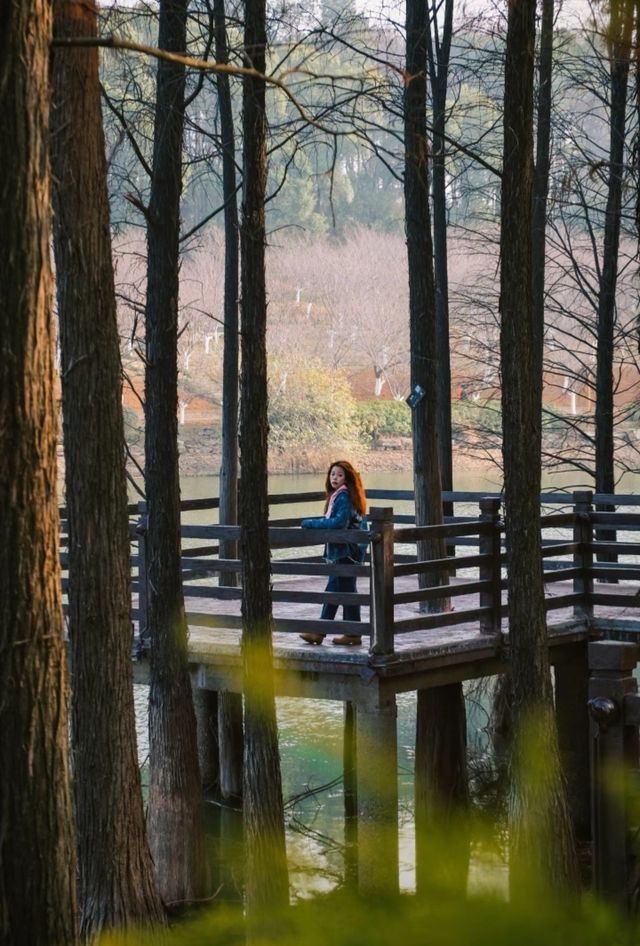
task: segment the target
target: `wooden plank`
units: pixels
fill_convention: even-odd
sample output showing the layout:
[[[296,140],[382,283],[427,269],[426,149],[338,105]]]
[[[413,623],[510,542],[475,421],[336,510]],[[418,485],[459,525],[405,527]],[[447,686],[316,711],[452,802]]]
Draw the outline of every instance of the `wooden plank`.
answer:
[[[569,542],[561,543],[553,542],[548,544],[544,543],[541,553],[543,559],[561,555],[572,555],[579,549],[579,544],[575,542]]]
[[[582,569],[578,566],[570,565],[570,566],[554,569],[543,574],[543,582],[546,584],[550,584],[561,581],[567,581],[579,577],[582,573]]]
[[[600,605],[624,608],[624,609],[635,608],[640,608],[640,596],[638,593],[624,594],[617,594],[594,592],[589,597],[590,602],[594,605]]]
[[[582,596],[575,593],[570,594],[546,597],[544,602],[545,612],[556,610],[558,610],[572,606],[582,600]]]
[[[225,539],[231,541],[237,541],[240,537],[240,527],[236,526],[208,525],[210,526],[183,524],[180,529],[182,538],[211,539]]]
[[[602,552],[608,552],[615,553],[619,555],[636,555],[640,554],[640,543],[616,542],[606,542],[596,541],[592,543],[592,547],[594,554]]]
[[[464,536],[486,534],[491,530],[491,526],[476,520],[468,523],[448,524],[433,526],[426,526],[407,529],[394,529],[394,542],[413,542],[437,537]]]
[[[640,497],[636,494],[610,494],[596,493],[593,497],[593,502],[599,505],[623,505],[640,506]]]
[[[355,605],[368,606],[370,602],[369,594],[344,592],[308,591],[279,590],[275,589],[272,592],[272,599],[274,603],[278,602],[316,604],[320,606],[326,603],[332,603],[340,605]]]
[[[225,586],[203,586],[186,584],[182,586],[185,598],[207,598],[213,600],[240,600],[242,596],[242,589]]]
[[[441,571],[454,572],[467,568],[476,567],[489,560],[489,556],[485,555],[469,556],[449,557],[432,560],[428,562],[417,562],[415,556],[412,556],[412,562],[408,564],[395,565],[394,570],[394,577],[400,577],[414,575],[427,572],[434,569]],[[399,556],[395,555],[395,561],[398,561]]]
[[[563,527],[572,528],[576,518],[574,512],[568,512],[564,513],[554,513],[541,516],[540,523],[542,529],[556,527]]]
[[[406,592],[395,593],[393,601],[395,605],[445,598],[449,598],[469,594],[467,595],[477,594],[482,591],[489,590],[492,586],[491,580],[479,580],[479,581],[431,587],[427,589],[418,589]]]
[[[635,530],[640,529],[640,513],[598,512],[596,511],[592,513],[592,523],[595,525],[607,525],[614,526],[619,530]]]
[[[315,490],[302,493],[296,493],[272,494],[268,496],[268,501],[269,505],[293,504],[300,503],[322,502],[325,498],[324,492]]]
[[[488,607],[449,612],[443,614],[425,615],[420,617],[396,621],[394,626],[396,635],[421,630],[429,630],[469,622],[474,622],[483,615],[489,615],[492,609]]]
[[[590,573],[594,579],[600,579],[606,581],[611,581],[612,579],[631,580],[636,580],[640,581],[640,567],[636,565],[625,563],[613,563],[609,564],[601,563],[591,568]]]
[[[331,635],[368,636],[371,632],[371,625],[367,622],[361,622],[338,620],[331,621],[318,619],[314,620],[305,620],[286,618],[274,617],[274,625],[276,632],[297,633],[310,631]]]

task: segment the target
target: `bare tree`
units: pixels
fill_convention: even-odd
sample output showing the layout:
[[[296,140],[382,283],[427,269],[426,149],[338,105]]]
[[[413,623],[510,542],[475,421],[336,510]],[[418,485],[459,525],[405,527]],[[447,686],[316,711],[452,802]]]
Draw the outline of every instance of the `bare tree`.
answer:
[[[187,626],[181,577],[180,502],[177,437],[177,373],[180,201],[182,182],[182,144],[184,109],[185,66],[162,59],[158,60],[153,166],[149,205],[146,213],[148,246],[145,383],[145,474],[148,509],[148,550],[149,624],[151,631],[149,728],[150,732],[150,777],[148,819],[148,832],[160,890],[168,904],[201,899],[209,893],[195,718],[187,656]],[[186,0],[162,0],[159,9],[159,48],[183,54],[186,40]]]
[[[429,194],[428,144],[426,130],[427,8],[420,0],[408,0],[406,7],[406,70],[408,79],[405,94],[405,214],[408,257],[411,355],[411,388],[416,399],[412,412],[415,509],[417,525],[442,524],[443,512],[438,443],[436,361],[437,357],[435,299]],[[451,818],[452,813],[466,804],[467,796],[465,739],[459,736],[466,733],[465,712],[461,684],[418,691],[416,746],[416,803],[417,885],[421,892],[428,881],[430,856],[428,842],[436,827]],[[441,559],[446,556],[446,545],[442,539],[418,542],[418,560]],[[465,888],[469,846],[463,842],[467,856],[452,858],[447,867],[452,882]],[[430,609],[448,610],[451,602],[444,596],[427,604]],[[448,574],[428,575],[427,585],[448,585]]]
[[[273,679],[270,557],[268,531],[267,439],[267,393],[265,243],[266,142],[265,83],[261,78],[243,77],[243,195],[241,225],[241,332],[242,350],[240,438],[242,473],[240,493],[241,557],[244,564],[242,587],[243,646],[245,719],[243,804],[247,869],[245,891],[246,909],[250,920],[266,910],[282,909],[288,902],[288,876],[284,832],[284,818]],[[244,62],[264,74],[266,51],[265,0],[245,0]]]
[[[0,728],[0,941],[18,946],[75,946],[75,860],[68,759],[67,670],[63,631],[58,534],[59,530],[56,467],[56,412],[53,365],[54,337],[51,313],[49,166],[49,50],[52,27],[52,6],[38,1],[31,4],[4,5],[0,14],[0,107],[3,129],[0,139],[0,230],[4,244],[0,259],[0,334],[4,348],[0,381],[0,559]]]
[[[532,882],[550,890],[577,886],[577,866],[566,792],[561,772],[548,655],[539,523],[542,355],[532,298],[533,88],[535,33],[535,0],[514,0],[509,7],[505,71],[500,300],[504,470],[508,559],[509,620],[513,685],[514,747],[510,811],[510,881],[512,896],[530,896]]]

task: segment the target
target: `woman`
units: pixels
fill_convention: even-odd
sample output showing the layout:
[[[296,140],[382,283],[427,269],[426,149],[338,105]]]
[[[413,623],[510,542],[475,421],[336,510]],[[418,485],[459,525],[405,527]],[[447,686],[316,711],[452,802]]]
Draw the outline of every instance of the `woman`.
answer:
[[[325,483],[326,499],[323,517],[302,520],[301,527],[306,528],[345,530],[351,528],[360,528],[366,511],[366,497],[360,475],[348,461],[339,460],[331,464],[328,470]],[[333,564],[352,564],[362,562],[364,547],[357,544],[329,543],[325,546],[324,557],[327,562]],[[331,575],[325,590],[331,592],[356,593],[356,577]],[[344,635],[333,638],[333,644],[341,646],[361,646],[361,636]],[[345,621],[360,621],[360,605],[343,605],[343,617]],[[337,604],[324,604],[320,619],[334,620],[338,608]],[[325,635],[321,633],[307,633],[299,635],[308,644],[321,645]]]

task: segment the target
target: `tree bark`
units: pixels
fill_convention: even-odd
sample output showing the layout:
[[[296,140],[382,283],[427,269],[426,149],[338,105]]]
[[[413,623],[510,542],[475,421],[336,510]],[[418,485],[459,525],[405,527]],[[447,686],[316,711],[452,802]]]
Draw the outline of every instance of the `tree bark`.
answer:
[[[224,342],[223,365],[222,452],[219,483],[219,522],[232,526],[238,522],[238,428],[239,328],[238,310],[239,280],[239,251],[235,140],[234,124],[229,77],[221,72],[217,77],[222,157],[224,214]],[[220,784],[222,797],[236,802],[241,798],[243,743],[243,708],[241,695],[221,691],[219,702],[219,728],[221,769]],[[217,61],[224,64],[229,60],[224,0],[214,0],[215,44]],[[238,559],[238,542],[220,540],[220,558]],[[220,585],[237,586],[239,580],[234,572],[220,573]]]
[[[624,0],[611,6],[609,38],[610,68],[610,134],[608,191],[605,215],[604,240],[598,304],[598,328],[596,382],[596,492],[613,493],[615,489],[613,427],[614,406],[613,401],[613,363],[616,291],[620,234],[627,96],[634,4],[633,0]]]
[[[224,269],[224,338],[222,428],[222,451],[219,494],[220,498],[219,520],[221,524],[235,525],[238,520],[238,383],[239,361],[238,321],[239,257],[235,138],[229,76],[219,72],[217,82],[220,119],[223,181],[225,258]],[[229,62],[224,0],[214,0],[216,60],[221,63]],[[220,542],[220,558],[237,559],[237,542]],[[220,584],[237,586],[237,576],[233,573],[223,573],[220,577]]]
[[[543,345],[545,318],[545,278],[547,205],[550,163],[551,116],[552,94],[554,13],[555,0],[542,0],[542,9],[538,74],[536,156],[533,185],[532,232],[532,303],[533,307],[534,343],[536,347],[536,360],[543,364]],[[542,388],[542,370],[537,380]]]
[[[78,852],[81,934],[89,938],[104,929],[164,920],[164,911],[156,887],[146,835],[137,754],[133,694],[130,565],[120,359],[110,236],[105,154],[100,101],[97,49],[57,49],[53,64],[52,159],[55,220],[54,233],[60,328],[67,507],[69,524],[69,628],[72,670],[72,740],[74,759],[74,794]],[[96,8],[58,0],[54,4],[55,37],[96,36]]]
[[[273,679],[267,467],[268,454],[265,255],[266,125],[264,81],[246,76],[243,81],[243,201],[241,227],[241,285],[242,351],[240,437],[242,475],[240,492],[241,554],[243,569],[242,596],[245,720],[244,783],[243,801],[247,870],[245,888],[245,904],[249,920],[267,910],[284,908],[288,902],[288,877],[284,836],[284,819]],[[265,0],[245,0],[245,62],[264,74],[266,54]]]
[[[611,5],[609,29],[607,36],[610,64],[610,138],[608,162],[608,184],[598,302],[595,408],[595,488],[597,493],[611,494],[615,492],[614,438],[614,374],[613,365],[615,344],[616,298],[625,154],[626,119],[628,84],[635,5],[635,0],[623,0]],[[601,541],[615,541],[615,530],[598,530],[595,537]],[[613,561],[615,557],[608,553],[599,553],[598,561]],[[609,511],[615,509],[611,504],[597,505],[598,511]]]
[[[449,491],[453,489],[450,344],[449,321],[447,224],[445,155],[446,103],[449,63],[453,23],[453,0],[446,0],[442,32],[438,33],[436,2],[431,3],[431,14],[428,20],[428,70],[432,94],[433,122],[432,140],[433,144],[432,173],[436,339],[436,387],[437,401],[436,416],[442,489]],[[443,507],[446,515],[453,515],[453,504],[449,503]]]
[[[148,264],[147,275],[145,404],[145,473],[148,508],[148,553],[149,623],[151,639],[149,728],[150,732],[150,773],[148,832],[160,891],[168,905],[205,898],[209,892],[205,855],[201,785],[198,763],[196,728],[187,658],[187,628],[181,579],[180,502],[177,436],[177,337],[179,282],[179,240],[185,74],[183,65],[158,60],[152,183],[147,219]],[[160,0],[159,48],[184,53],[186,42],[186,0]]]
[[[416,525],[441,524],[443,520],[441,480],[438,447],[437,407],[438,399],[436,380],[437,371],[435,301],[435,290],[433,270],[433,249],[429,203],[428,144],[426,132],[426,58],[427,8],[416,0],[409,0],[407,7],[407,32],[405,108],[405,222],[408,258],[411,361],[411,387],[420,386],[426,394],[412,410],[412,420]],[[440,558],[447,554],[443,540],[419,543],[419,558]],[[429,575],[428,585],[447,584],[447,576]],[[442,598],[435,606],[435,610],[442,611]]]
[[[442,524],[443,511],[438,442],[438,356],[435,293],[429,200],[428,145],[426,130],[426,78],[428,21],[426,5],[418,0],[408,0],[406,7],[406,61],[407,83],[405,91],[405,218],[408,258],[411,359],[411,387],[420,386],[426,394],[412,411],[415,508],[417,525]],[[425,864],[431,852],[425,847],[426,828],[435,807],[451,812],[451,785],[466,782],[466,752],[443,755],[443,747],[448,744],[461,747],[454,734],[467,727],[461,684],[455,684],[457,695],[447,710],[444,702],[423,691],[418,693],[418,722],[416,736],[416,818],[425,829],[416,833],[417,862]],[[418,559],[443,558],[447,555],[445,540],[418,542]],[[420,586],[448,585],[448,575],[430,573]],[[450,600],[445,597],[427,605],[429,610],[450,610]],[[428,872],[418,868],[418,879],[422,884]]]
[[[565,787],[561,773],[548,656],[540,541],[541,379],[542,368],[539,326],[535,325],[532,292],[533,88],[535,32],[535,0],[514,0],[509,7],[505,73],[501,251],[501,352],[506,531],[508,554],[509,628],[513,682],[514,750],[510,805],[510,882],[512,897],[530,897],[533,885],[551,893],[577,885],[576,861]]]
[[[0,258],[0,335],[3,351],[0,384],[0,694],[0,941],[18,946],[75,945],[75,861],[68,761],[67,679],[60,583],[58,503],[56,485],[56,411],[53,371],[52,281],[49,256],[50,222],[48,150],[49,102],[49,50],[52,22],[50,5],[37,0],[30,4],[4,4],[0,11],[0,111],[3,129],[0,138],[0,230],[4,246]]]
[[[470,838],[464,816],[469,806],[469,791],[466,767],[467,736],[466,714],[462,684],[454,683],[418,691],[416,747],[415,767],[416,771],[415,808],[417,845],[420,856],[416,860],[416,888],[418,892],[433,890],[435,884],[464,896],[466,892],[470,853]]]

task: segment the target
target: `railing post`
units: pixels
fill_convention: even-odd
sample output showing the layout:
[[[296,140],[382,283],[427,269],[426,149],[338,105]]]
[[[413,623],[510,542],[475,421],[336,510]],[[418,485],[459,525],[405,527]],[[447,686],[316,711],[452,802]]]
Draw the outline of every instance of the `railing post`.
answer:
[[[625,726],[624,711],[625,696],[637,693],[637,686],[633,674],[638,658],[638,646],[631,643],[603,641],[589,644],[589,663],[590,671],[589,694],[592,800],[593,880],[596,892],[626,909],[629,905],[630,858],[629,829],[626,808],[626,784],[630,762],[637,764],[637,727]],[[629,759],[632,754],[636,756],[635,760]]]
[[[369,511],[369,519],[372,533],[371,552],[371,569],[370,610],[371,638],[369,654],[377,656],[392,655],[394,648],[393,616],[394,612],[394,575],[393,508],[372,507]]]
[[[491,613],[480,617],[480,634],[499,635],[501,630],[502,580],[501,557],[501,543],[500,500],[492,497],[482,497],[479,503],[480,513],[479,520],[483,523],[489,523],[492,527],[490,533],[479,535],[479,554],[491,556],[489,562],[480,565],[479,572],[480,581],[491,581],[491,590],[480,592],[480,607],[491,607]]]
[[[591,572],[593,564],[593,530],[591,516],[593,509],[592,501],[594,494],[590,491],[573,491],[575,521],[573,533],[573,541],[579,546],[574,553],[574,566],[580,568],[580,573],[573,581],[573,591],[581,596],[581,601],[574,606],[574,617],[590,621],[593,616],[593,608],[590,597],[593,591],[593,580]]]
[[[138,506],[138,522],[136,528],[136,533],[138,537],[138,638],[135,650],[136,659],[140,659],[149,647],[148,604],[147,569],[147,538],[148,520],[147,505],[145,501],[139,501]]]

